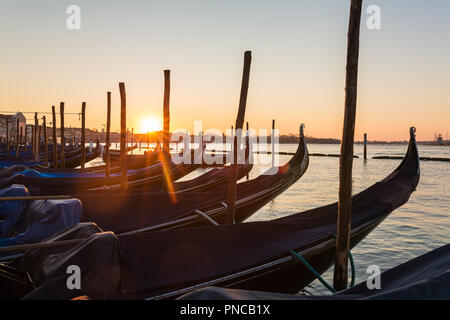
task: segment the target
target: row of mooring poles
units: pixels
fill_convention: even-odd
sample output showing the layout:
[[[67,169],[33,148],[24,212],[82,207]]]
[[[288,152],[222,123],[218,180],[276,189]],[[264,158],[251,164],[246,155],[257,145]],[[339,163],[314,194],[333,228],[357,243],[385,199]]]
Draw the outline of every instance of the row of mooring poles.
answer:
[[[56,107],[52,105],[52,133],[53,161],[53,168],[65,168],[65,149],[64,151],[65,143],[64,116],[64,102],[60,102],[60,119],[61,123],[60,134],[60,145],[61,149],[58,153],[57,128]],[[42,127],[38,123],[38,119],[36,112],[34,117],[35,123],[32,127],[32,149],[35,160],[38,161],[40,153],[41,133],[41,128],[43,132],[44,163],[48,163],[49,159],[48,152],[48,144],[46,116],[43,116],[42,121],[43,119]],[[85,115],[86,103],[82,102],[82,127],[81,140],[85,142]],[[83,171],[85,163],[85,149],[83,144],[81,151],[81,167]],[[27,132],[25,129],[25,140],[27,140]],[[62,162],[58,163],[58,158],[60,157],[61,161]]]
[[[244,58],[243,75],[242,79],[238,113],[235,125],[235,133],[232,135],[233,139],[233,161],[231,164],[229,180],[227,194],[227,211],[226,224],[233,224],[235,217],[236,190],[237,170],[237,137],[236,133],[242,132],[243,127],[247,100],[249,81],[251,61],[252,59],[251,51],[246,51],[244,54]]]
[[[128,189],[127,162],[127,137],[126,116],[126,92],[124,83],[120,81],[119,86],[121,112],[120,123],[121,127],[120,138],[120,156],[121,178],[121,186],[124,190]],[[164,100],[163,105],[164,117],[163,140],[163,149],[165,153],[169,154],[170,152],[169,144],[170,126],[170,70],[164,70],[164,77],[165,81],[164,90]],[[107,112],[105,157],[106,169],[105,171],[106,177],[110,177],[110,142],[111,120],[111,92],[107,92]],[[82,127],[84,133],[84,103],[82,111],[83,116]],[[148,149],[150,144],[150,136],[148,133]],[[132,140],[134,133],[134,128],[132,128]],[[84,140],[82,135],[82,145]]]

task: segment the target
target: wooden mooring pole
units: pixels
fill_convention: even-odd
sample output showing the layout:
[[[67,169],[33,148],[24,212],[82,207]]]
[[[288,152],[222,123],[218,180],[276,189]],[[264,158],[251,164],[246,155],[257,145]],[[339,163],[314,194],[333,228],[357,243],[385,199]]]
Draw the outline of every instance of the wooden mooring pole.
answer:
[[[43,116],[43,125],[44,143],[44,161],[46,165],[48,162],[48,151],[47,134],[46,117],[47,116]]]
[[[233,161],[231,167],[228,186],[227,197],[227,211],[226,224],[233,224],[235,216],[236,189],[237,169],[237,134],[233,134]],[[238,133],[242,130],[244,122],[245,112],[246,107],[248,90],[251,61],[252,58],[251,51],[246,51],[244,54],[244,58],[243,75],[242,79],[240,96],[239,107],[235,125],[235,132]]]
[[[38,127],[38,140],[37,138],[38,146],[38,154],[40,154],[41,148],[40,150],[41,144],[41,135],[42,127],[40,124]]]
[[[170,102],[170,70],[164,70],[164,90],[163,113],[164,121],[163,126],[163,152],[168,155],[170,151],[169,146],[170,124],[170,108],[169,110]]]
[[[54,168],[58,168],[58,161],[57,142],[56,123],[56,115],[55,106],[52,106],[52,117],[53,135],[52,139],[53,147],[53,162],[54,160],[53,166]]]
[[[7,154],[9,154],[10,150],[9,133],[9,117],[7,117],[6,120],[6,142]]]
[[[131,145],[132,149],[131,150],[131,154],[133,154],[133,144],[134,140],[133,142],[134,138],[134,127],[132,127],[131,132]]]
[[[111,92],[107,92],[107,115],[106,136],[105,156],[106,168],[106,177],[110,177],[110,146],[111,142],[110,139],[111,119]]]
[[[272,123],[271,138],[271,142],[272,160],[272,167],[274,167],[275,163],[275,147],[274,142],[275,144],[275,119],[272,119]]]
[[[33,125],[31,125],[31,143],[33,159],[34,159],[35,153],[35,146],[34,148],[35,140],[35,126]]]
[[[367,133],[364,133],[364,160],[367,160]]]
[[[64,123],[64,102],[60,102],[60,114],[61,126],[60,130],[61,142],[61,157],[60,155],[61,161],[61,168],[65,168],[65,142]]]
[[[23,139],[23,143],[25,148],[28,144],[28,134],[27,125],[25,125],[23,133],[24,134]]]
[[[34,157],[35,161],[39,161],[39,145],[38,132],[39,128],[38,121],[38,115],[36,111],[35,116],[34,135]]]
[[[85,167],[86,152],[85,143],[85,118],[86,102],[82,102],[82,121],[81,140],[81,171],[83,171]]]
[[[351,0],[349,28],[348,33],[347,55],[345,99],[345,108],[340,160],[338,214],[335,265],[333,286],[338,291],[345,289],[347,287],[348,275],[348,258],[350,246],[351,223],[352,201],[352,175],[353,153],[354,136],[357,96],[358,65],[359,53],[359,42],[360,26],[362,6],[362,0]]]
[[[249,151],[250,153],[249,145],[250,141],[248,140],[250,139],[249,132],[249,123],[247,120],[246,125],[246,158],[247,160],[247,156],[250,161],[250,156]],[[246,180],[249,180],[249,173],[247,173],[246,176]]]
[[[16,150],[16,157],[19,158],[20,152],[20,144],[19,127],[19,118],[17,118],[16,121],[16,136],[15,140]]]
[[[126,97],[125,86],[122,81],[119,85],[121,105],[121,122],[120,145],[120,153],[121,175],[121,185],[124,190],[128,189],[127,165],[127,157],[126,134]]]

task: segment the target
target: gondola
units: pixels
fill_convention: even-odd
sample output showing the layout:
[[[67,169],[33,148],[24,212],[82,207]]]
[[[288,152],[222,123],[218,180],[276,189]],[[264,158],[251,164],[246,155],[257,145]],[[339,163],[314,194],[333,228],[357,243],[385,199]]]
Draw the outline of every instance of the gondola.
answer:
[[[12,170],[5,170],[0,173],[0,189],[5,188],[13,184],[20,184],[26,186],[30,191],[32,195],[62,195],[60,194],[74,195],[87,190],[108,186],[120,185],[121,181],[121,173],[116,171],[111,173],[107,178],[104,171],[96,172],[92,170],[87,170],[84,172],[69,170],[44,170],[40,171],[36,170],[26,170],[22,171]],[[166,178],[165,169],[173,182],[197,169],[200,166],[193,164],[175,164],[169,160],[167,155],[162,155],[157,159],[162,160],[152,165],[127,170],[129,184],[130,188],[155,185],[162,186]],[[166,168],[164,168],[162,163],[165,163]]]
[[[133,234],[117,235],[111,232],[102,232],[95,224],[78,225],[51,238],[47,242],[70,239],[87,238],[74,248],[58,248],[30,251],[22,258],[2,268],[4,275],[0,278],[4,288],[15,290],[26,299],[65,299],[86,295],[94,299],[168,299],[211,285],[224,287],[285,293],[295,293],[314,280],[315,276],[293,254],[302,256],[319,273],[325,272],[334,262],[336,238],[337,203],[270,221],[256,222],[232,225],[210,226],[155,232],[142,232]],[[352,209],[351,237],[350,242],[352,248],[373,230],[394,210],[407,202],[418,183],[420,175],[419,157],[415,137],[415,129],[411,128],[409,144],[407,154],[397,169],[383,180],[353,196]],[[78,265],[82,271],[81,290],[71,290],[66,287],[68,265]]]
[[[14,184],[20,184],[26,186],[30,191],[32,195],[75,195],[94,189],[102,188],[109,189],[118,187],[121,183],[121,172],[118,170],[112,170],[110,176],[106,178],[105,171],[101,170],[88,169],[82,172],[78,170],[56,170],[52,169],[36,170],[27,170],[28,168],[21,166],[13,166],[0,172],[0,190]],[[176,181],[200,167],[200,165],[195,164],[173,163],[169,158],[170,156],[160,152],[154,152],[144,162],[131,168],[127,172],[129,185],[130,189],[139,187],[164,186],[164,180]],[[99,142],[95,150],[99,151]],[[199,150],[191,150],[192,154]],[[154,157],[159,161],[153,161]],[[152,163],[147,166],[147,162]]]
[[[47,156],[48,162],[44,162],[45,155],[41,151],[38,157],[39,160],[34,160],[32,154],[19,154],[19,158],[15,156],[15,151],[10,154],[11,155],[1,157],[0,164],[1,169],[0,174],[18,172],[27,169],[46,169],[53,165],[54,160],[53,151],[49,149],[48,158]],[[65,148],[65,169],[73,169],[81,165],[81,146],[69,147]],[[96,147],[91,150],[89,148],[85,148],[86,151],[85,156],[85,163],[97,158],[101,153],[98,141]],[[61,166],[62,162],[60,159],[58,161],[58,166]],[[60,158],[59,153],[58,158]]]
[[[111,160],[115,159],[119,159],[121,154],[121,150],[120,149],[118,150],[114,149],[110,149],[109,152],[110,152],[110,156]],[[137,144],[135,144],[132,146],[127,147],[126,151],[127,153],[132,151],[138,148]]]
[[[187,194],[187,198],[191,195],[203,190],[215,190],[217,186],[226,184],[229,178],[230,172],[230,167],[226,167],[221,169],[215,168],[201,175],[196,178],[180,182],[173,183],[174,190],[176,195]],[[27,230],[28,238],[32,237],[42,239],[43,234],[49,236],[63,224],[55,223],[55,219],[48,221],[39,222],[39,228],[35,228],[30,224],[30,231]],[[239,164],[237,167],[237,180],[241,179],[249,173],[252,167],[251,147],[247,139],[245,151],[245,164]],[[146,196],[156,198],[160,197],[161,191],[160,187],[153,186],[146,189]],[[197,224],[205,221],[196,221],[190,217],[180,219],[183,223],[182,226]],[[109,201],[117,198],[118,194],[109,188],[103,196],[109,195]],[[172,228],[181,223],[175,219],[175,221],[168,221],[164,223],[165,227]],[[84,200],[83,207],[86,213],[93,204]],[[88,192],[98,195],[100,190],[93,190]],[[164,226],[153,225],[149,228],[161,228]],[[291,178],[290,174],[286,174],[284,179]],[[82,195],[78,195],[78,198],[85,200]],[[43,215],[41,219],[46,219]],[[87,220],[85,215],[83,220]],[[224,207],[221,203],[220,208]],[[254,206],[252,210],[256,211]],[[253,212],[247,212],[248,215]],[[184,208],[181,204],[180,208]],[[145,226],[147,229],[150,226]],[[186,212],[181,211],[182,214]]]
[[[39,172],[35,170],[27,170],[11,175],[0,177],[0,188],[4,188],[13,184],[20,184],[27,187],[32,195],[76,195],[87,191],[91,189],[102,188],[107,188],[112,185],[120,185],[121,178],[120,173],[112,173],[108,179],[104,173],[95,173],[89,172],[85,173],[57,172]],[[129,184],[130,187],[157,185],[162,186],[166,178],[161,162],[148,167],[137,169],[131,169],[127,171]],[[175,181],[197,169],[196,165],[173,164],[168,162],[169,170],[171,179]]]
[[[52,173],[58,172],[59,173],[65,172],[76,173],[101,173],[105,174],[106,170],[106,164],[92,166],[83,168],[85,169],[77,168],[68,168],[66,164],[66,168],[42,167],[32,167],[18,166],[16,165],[12,167],[4,168],[0,173],[3,172],[17,173],[25,170],[33,168],[39,172]],[[156,151],[154,152],[147,153],[144,155],[127,155],[127,169],[140,169],[151,166],[156,163],[159,159],[161,155]],[[112,173],[121,171],[120,161],[115,162],[111,162],[110,167],[110,172]],[[86,163],[96,158],[88,156],[90,151],[89,152],[87,147],[85,164]],[[102,151],[96,147],[92,152],[98,152],[95,150],[98,150],[99,156],[102,152]],[[53,154],[48,158],[53,161]],[[78,166],[81,164],[81,158],[79,158],[80,163]],[[105,153],[103,150],[103,159]],[[60,163],[60,160],[57,162]],[[67,163],[67,157],[66,160]]]
[[[9,153],[4,152],[0,154],[0,161],[12,161],[18,159],[24,161],[30,160],[34,160],[35,158],[32,150],[25,149],[27,150],[21,150],[18,157],[15,149],[10,149]],[[81,154],[81,146],[79,145],[74,146],[68,145],[64,147],[65,156],[69,158]],[[43,160],[45,155],[44,151],[44,145],[40,143],[39,150],[40,150],[39,155],[39,159]],[[53,151],[54,151],[52,146],[47,146],[48,151],[49,159],[53,159]],[[57,150],[58,156],[61,151],[61,147],[62,146],[58,145]]]
[[[65,157],[65,161],[64,164],[65,168],[73,169],[81,165],[82,157],[81,152],[76,155],[69,157]],[[99,144],[97,144],[97,146],[90,151],[89,148],[86,148],[85,159],[85,163],[87,163],[99,157],[101,152]],[[58,159],[58,166],[62,166],[62,161]]]
[[[77,199],[23,200],[17,200],[11,201],[1,201],[0,206],[0,248],[8,246],[39,242],[59,231],[80,222],[82,214],[82,203]],[[30,195],[27,189],[20,185],[13,185],[8,188],[0,190],[0,198],[9,197],[29,197]],[[0,251],[0,257],[8,256],[3,254]]]
[[[191,190],[187,189],[177,190],[175,185],[171,193],[166,190],[155,191],[143,188],[131,189],[127,192],[121,191],[114,193],[107,191],[99,191],[92,194],[79,193],[75,196],[82,201],[85,215],[83,220],[96,222],[102,229],[120,233],[125,232],[137,232],[137,230],[157,230],[205,224],[210,222],[205,215],[222,225],[225,221],[227,209],[226,203],[228,186],[224,179],[211,188],[196,189],[193,184]],[[287,189],[299,179],[306,172],[309,162],[308,152],[303,132],[301,132],[297,150],[291,160],[284,165],[279,167],[271,168],[265,173],[254,179],[238,183],[236,194],[236,208],[235,219],[238,223],[243,221]],[[200,185],[209,181],[200,183],[196,182]]]
[[[0,248],[6,246],[27,244],[39,242],[61,230],[80,222],[82,219],[82,205],[80,200],[76,199],[52,199],[48,200],[25,200],[3,201],[0,204]],[[180,189],[193,190],[200,190],[203,188],[211,188],[215,185],[229,179],[229,167],[221,169],[213,169],[198,177],[190,180],[176,183]],[[0,190],[0,199],[3,197],[30,197],[28,189],[21,185],[12,185],[11,187]],[[247,163],[243,165],[239,165],[238,172],[238,179],[244,177],[252,169],[252,164]],[[58,210],[49,210],[48,206],[58,208]],[[6,256],[0,252],[0,260]],[[75,213],[72,208],[75,203]]]
[[[450,268],[450,243],[442,246],[394,267],[382,272],[379,276],[381,286],[375,290],[367,286],[367,280],[363,281],[356,285],[330,295],[296,295],[257,291],[242,290],[213,287],[209,287],[189,293],[178,298],[180,300],[304,300],[416,300],[450,300]]]

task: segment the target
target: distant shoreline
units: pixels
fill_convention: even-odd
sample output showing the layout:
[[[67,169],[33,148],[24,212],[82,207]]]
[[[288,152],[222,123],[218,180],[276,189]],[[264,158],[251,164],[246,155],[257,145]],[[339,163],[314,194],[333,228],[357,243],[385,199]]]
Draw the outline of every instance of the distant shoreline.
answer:
[[[133,142],[137,143],[141,142],[145,143],[149,140],[151,144],[157,142],[157,137],[162,138],[162,131],[150,132],[151,135],[139,133],[133,133]],[[313,144],[339,144],[341,143],[340,139],[330,138],[320,138],[305,136],[306,143]],[[104,131],[100,132],[94,129],[90,129],[86,128],[86,139],[94,141],[98,137],[103,143],[107,134]],[[281,144],[297,144],[299,140],[298,135],[280,135],[278,141]],[[387,145],[403,145],[408,144],[408,140],[400,141],[379,141],[375,140],[366,142],[370,145],[376,144]],[[417,141],[418,145],[441,146],[450,146],[450,141],[444,141],[442,145],[435,141]],[[64,128],[70,137],[73,133],[76,133],[78,137],[81,136],[81,128],[70,128]],[[110,134],[112,142],[118,141],[120,136],[119,132],[111,132]],[[259,137],[266,139],[267,143],[271,143],[271,136],[266,137]],[[362,145],[364,141],[355,141],[355,145]],[[128,134],[128,140],[132,139],[130,131]],[[193,139],[193,135],[191,135],[191,139]],[[59,129],[57,129],[57,130],[59,134]]]

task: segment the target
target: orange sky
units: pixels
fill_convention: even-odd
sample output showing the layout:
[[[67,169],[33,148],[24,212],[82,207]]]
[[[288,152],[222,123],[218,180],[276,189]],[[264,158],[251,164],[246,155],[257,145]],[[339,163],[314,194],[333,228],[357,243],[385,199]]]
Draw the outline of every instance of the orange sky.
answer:
[[[65,26],[67,0],[56,3],[46,0],[25,6],[18,1],[4,1],[0,6],[0,23],[2,74],[0,81],[0,110],[49,111],[62,100],[66,103],[66,112],[80,112],[82,100],[87,102],[87,127],[101,129],[106,120],[106,91],[113,91],[113,130],[119,129],[119,82],[126,82],[129,127],[138,130],[142,117],[162,118],[163,82],[163,69],[172,69],[171,128],[193,129],[194,120],[203,120],[203,128],[225,129],[234,123],[237,111],[244,50],[252,50],[253,56],[246,119],[254,129],[270,128],[273,117],[281,134],[297,133],[300,122],[306,123],[306,134],[318,137],[341,137],[344,100],[346,39],[348,16],[348,1],[317,3],[289,1],[271,2],[262,0],[256,8],[252,3],[200,1],[189,6],[177,1],[175,7],[160,1],[138,2],[132,7],[118,1],[77,1],[82,11],[82,30],[67,30]],[[448,12],[450,5],[445,1],[436,1],[433,6],[426,7],[426,1],[395,2],[379,0],[382,12],[382,30],[369,31],[363,23],[361,34],[359,93],[356,124],[356,140],[362,139],[363,132],[367,132],[370,140],[407,140],[409,125],[416,125],[418,140],[432,140],[436,132],[446,135],[450,128],[450,46],[448,41],[450,21],[443,12]],[[66,125],[81,126],[77,116],[66,116]]]

